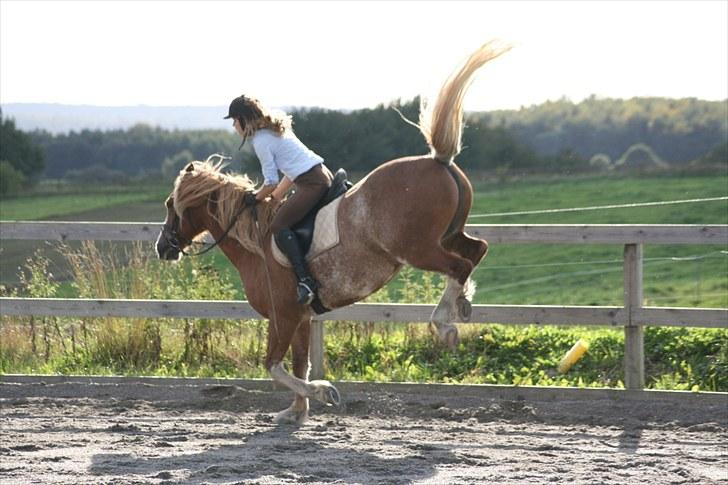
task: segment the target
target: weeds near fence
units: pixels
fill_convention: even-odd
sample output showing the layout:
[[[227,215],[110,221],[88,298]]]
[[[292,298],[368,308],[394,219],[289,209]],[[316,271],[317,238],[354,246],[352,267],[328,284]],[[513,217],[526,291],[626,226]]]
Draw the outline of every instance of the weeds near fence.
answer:
[[[424,324],[333,321],[326,324],[326,366],[327,378],[357,380],[481,383],[528,385],[622,387],[624,340],[621,330],[608,328],[477,325],[460,325],[462,342],[459,348],[451,352],[433,340]],[[266,322],[258,320],[115,318],[3,317],[0,321],[0,373],[15,373],[245,377],[265,377]],[[198,258],[186,258],[175,264],[156,260],[148,245],[136,242],[119,251],[106,251],[91,240],[74,247],[61,245],[59,249],[72,271],[71,287],[63,289],[52,273],[52,261],[38,252],[27,260],[19,275],[21,287],[13,290],[0,289],[4,296],[57,297],[61,291],[80,298],[183,299],[235,299],[239,294],[238,283]],[[662,389],[728,391],[728,331],[724,329],[699,329],[647,327],[645,333],[647,387]],[[370,296],[368,302],[436,303],[446,285],[441,276],[405,268],[395,283]],[[579,337],[590,340],[590,352],[565,375],[558,374],[555,369],[561,357]]]

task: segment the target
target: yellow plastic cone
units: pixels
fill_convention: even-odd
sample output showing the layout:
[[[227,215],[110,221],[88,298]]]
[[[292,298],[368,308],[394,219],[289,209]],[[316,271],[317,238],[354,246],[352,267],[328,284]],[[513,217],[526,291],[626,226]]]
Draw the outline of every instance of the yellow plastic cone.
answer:
[[[588,349],[588,342],[580,338],[574,345],[567,353],[562,359],[558,365],[557,370],[561,373],[565,373],[585,354]]]

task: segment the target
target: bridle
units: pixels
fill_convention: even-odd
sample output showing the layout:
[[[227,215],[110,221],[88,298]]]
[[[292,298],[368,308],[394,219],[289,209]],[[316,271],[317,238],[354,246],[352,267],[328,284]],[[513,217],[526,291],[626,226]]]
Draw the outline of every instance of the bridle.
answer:
[[[185,256],[199,256],[208,252],[220,244],[226,237],[235,224],[242,213],[248,207],[256,208],[254,204],[246,204],[243,197],[243,203],[232,218],[229,224],[221,236],[211,244],[206,242],[196,241],[181,236],[179,232],[181,219],[176,213],[172,221],[171,225],[165,224],[162,229],[162,233],[166,240],[173,249],[177,250]],[[191,253],[187,252],[184,248],[195,244],[205,246],[205,248],[197,252]]]

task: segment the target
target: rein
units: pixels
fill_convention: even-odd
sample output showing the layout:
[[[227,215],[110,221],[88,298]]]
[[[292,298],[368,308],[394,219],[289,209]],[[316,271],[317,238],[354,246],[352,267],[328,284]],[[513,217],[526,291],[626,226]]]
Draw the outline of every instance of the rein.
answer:
[[[221,236],[211,244],[191,240],[183,238],[179,235],[179,224],[180,218],[176,215],[172,228],[164,227],[163,229],[169,237],[167,239],[170,245],[175,249],[179,251],[186,256],[200,256],[210,251],[221,243],[226,237],[235,224],[246,207],[251,207],[244,202],[233,217],[230,223]],[[183,248],[192,244],[207,245],[207,247],[195,253],[189,253]],[[255,220],[257,226],[257,212],[253,206]]]
[[[259,245],[263,253],[263,261],[271,310],[271,319],[273,330],[275,328],[276,338],[280,344],[280,338],[277,323],[278,322],[276,308],[273,293],[272,284],[268,262],[267,254],[263,245],[262,232],[260,228],[257,211],[257,206],[253,204],[252,211],[253,220],[256,227],[256,232]]]

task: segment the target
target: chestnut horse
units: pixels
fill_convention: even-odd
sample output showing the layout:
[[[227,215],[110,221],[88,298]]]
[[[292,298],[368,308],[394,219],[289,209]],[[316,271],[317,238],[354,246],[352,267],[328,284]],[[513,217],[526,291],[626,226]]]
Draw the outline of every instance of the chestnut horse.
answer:
[[[464,234],[464,225],[472,204],[472,186],[464,173],[452,160],[460,152],[463,112],[463,98],[474,74],[483,65],[508,50],[487,43],[474,52],[444,83],[433,106],[423,106],[418,126],[431,149],[431,154],[397,159],[382,164],[342,196],[338,210],[339,244],[309,261],[310,270],[320,285],[318,296],[325,307],[335,309],[361,300],[385,285],[404,264],[447,275],[447,288],[432,315],[431,330],[446,344],[453,346],[458,343],[458,331],[453,322],[468,320],[472,291],[469,276],[488,251],[487,242]],[[340,404],[339,393],[330,382],[322,380],[309,381],[309,339],[312,309],[296,302],[296,280],[292,269],[276,262],[272,254],[271,235],[266,228],[278,205],[269,199],[259,203],[253,208],[244,206],[244,194],[256,189],[247,176],[223,174],[220,165],[207,162],[190,162],[177,178],[172,193],[166,201],[167,217],[155,247],[160,259],[177,260],[194,239],[207,231],[239,272],[251,307],[269,320],[266,367],[273,379],[295,392],[294,404],[277,415],[277,422],[303,423],[308,415],[310,397],[328,404]],[[285,370],[282,360],[291,346],[293,376]]]

